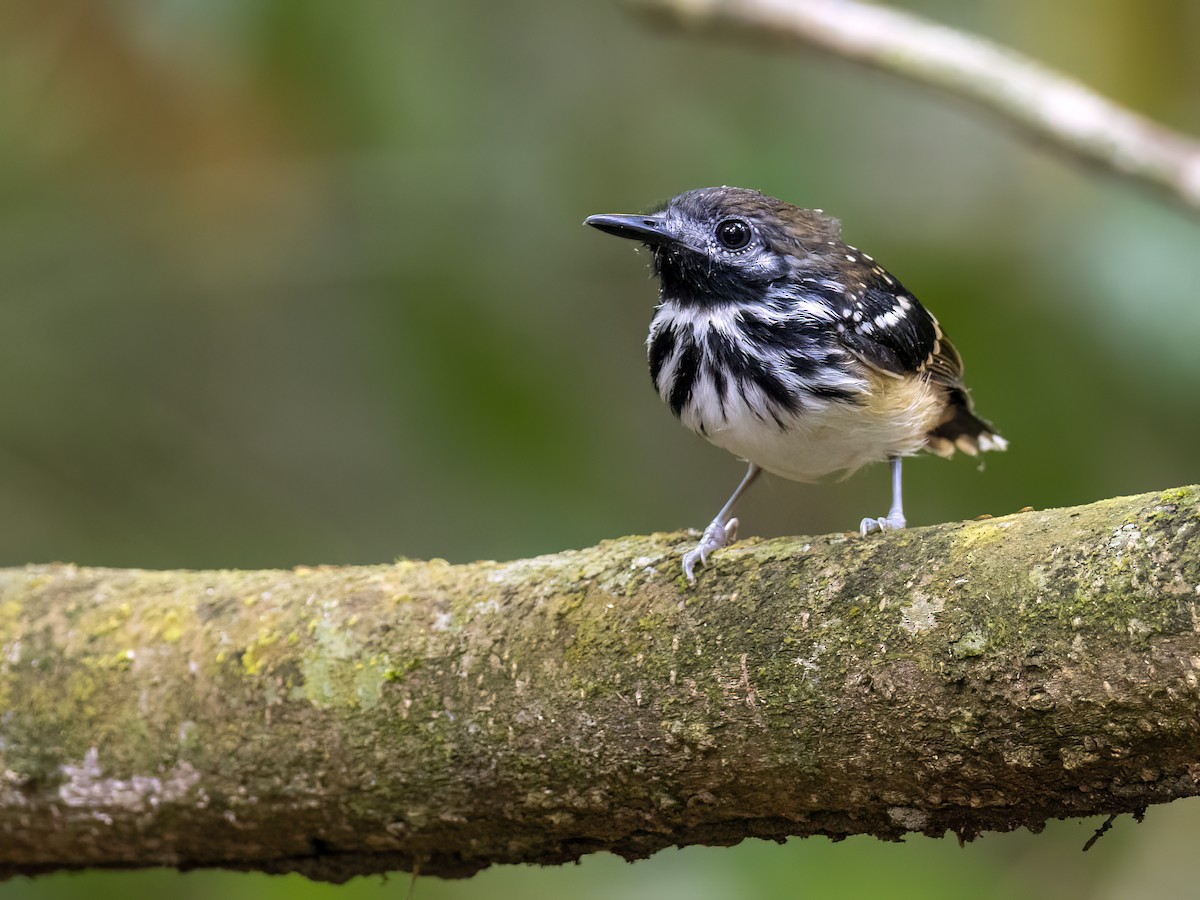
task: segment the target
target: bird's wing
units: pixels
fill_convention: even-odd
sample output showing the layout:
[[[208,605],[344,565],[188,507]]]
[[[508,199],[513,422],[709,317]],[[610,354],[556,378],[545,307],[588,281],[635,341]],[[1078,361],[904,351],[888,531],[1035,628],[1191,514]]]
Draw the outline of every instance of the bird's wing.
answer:
[[[836,275],[829,271],[821,278],[805,278],[807,287],[816,287],[826,308],[833,312],[837,341],[855,357],[873,370],[895,377],[922,376],[945,388],[947,403],[942,418],[929,433],[926,448],[937,455],[950,456],[957,449],[973,456],[981,450],[1004,450],[1007,444],[990,423],[976,415],[963,378],[963,362],[957,350],[942,332],[938,321],[893,277],[868,259],[848,259],[857,253],[851,247],[845,255],[852,266],[848,269],[839,266]]]
[[[837,314],[838,340],[856,357],[874,370],[897,377],[928,372],[933,380],[951,387],[962,387],[962,361],[957,351],[943,334],[937,320],[894,277],[868,260],[860,260],[847,270],[840,271],[834,292],[832,279],[826,280],[825,296]]]

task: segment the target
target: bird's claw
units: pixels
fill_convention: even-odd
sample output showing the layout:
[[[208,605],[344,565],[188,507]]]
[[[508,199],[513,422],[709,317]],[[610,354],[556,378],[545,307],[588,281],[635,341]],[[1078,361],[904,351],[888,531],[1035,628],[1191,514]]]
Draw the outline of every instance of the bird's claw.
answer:
[[[690,584],[695,584],[694,568],[697,561],[706,566],[708,554],[722,547],[736,539],[738,524],[737,518],[732,518],[727,522],[714,521],[706,528],[698,545],[683,556],[682,565],[685,576]]]
[[[906,527],[906,521],[902,513],[893,510],[887,517],[871,518],[870,517],[862,519],[859,529],[861,536],[865,537],[873,532],[883,532],[901,530]]]

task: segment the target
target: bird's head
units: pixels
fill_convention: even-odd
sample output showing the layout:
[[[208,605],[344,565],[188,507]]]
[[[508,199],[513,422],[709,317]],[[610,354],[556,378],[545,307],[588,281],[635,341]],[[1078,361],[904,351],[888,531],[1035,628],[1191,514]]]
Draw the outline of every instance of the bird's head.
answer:
[[[730,187],[711,187],[681,193],[655,212],[637,215],[592,215],[584,223],[614,235],[640,241],[651,249],[653,270],[661,281],[663,298],[683,304],[714,305],[760,302],[772,285],[841,246],[839,222],[817,211],[803,209],[754,191]]]

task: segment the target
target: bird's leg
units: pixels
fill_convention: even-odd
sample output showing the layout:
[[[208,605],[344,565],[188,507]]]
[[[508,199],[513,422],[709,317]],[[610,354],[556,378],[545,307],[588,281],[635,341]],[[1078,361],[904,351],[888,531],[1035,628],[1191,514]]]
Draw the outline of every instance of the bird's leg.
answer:
[[[737,532],[738,520],[731,517],[731,512],[737,501],[763,470],[757,465],[751,462],[746,474],[726,503],[714,519],[706,528],[699,544],[683,556],[683,571],[689,583],[695,584],[694,567],[698,559],[701,564],[706,564],[708,554],[734,540]]]
[[[863,518],[860,525],[860,535],[865,536],[875,531],[886,531],[899,530],[907,527],[902,507],[901,470],[901,457],[892,457],[890,461],[892,477],[892,488],[893,496],[891,508],[886,518]]]

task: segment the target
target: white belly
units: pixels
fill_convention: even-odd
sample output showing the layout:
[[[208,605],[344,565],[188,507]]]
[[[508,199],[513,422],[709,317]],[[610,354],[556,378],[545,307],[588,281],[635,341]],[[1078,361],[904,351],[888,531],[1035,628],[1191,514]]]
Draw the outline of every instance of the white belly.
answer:
[[[862,403],[825,402],[786,419],[782,428],[773,418],[764,419],[743,401],[727,404],[726,415],[721,424],[706,424],[704,435],[710,442],[777,475],[800,482],[812,482],[837,472],[850,473],[866,464],[915,453],[923,448],[928,432],[937,425],[945,405],[940,391],[921,378],[902,381],[872,374],[869,391]]]

